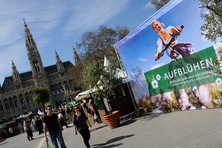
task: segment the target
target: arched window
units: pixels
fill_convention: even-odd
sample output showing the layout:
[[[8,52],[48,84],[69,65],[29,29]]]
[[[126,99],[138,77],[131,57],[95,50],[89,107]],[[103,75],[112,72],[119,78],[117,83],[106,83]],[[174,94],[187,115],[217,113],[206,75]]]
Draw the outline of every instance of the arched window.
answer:
[[[25,104],[25,102],[22,94],[19,95],[20,104],[23,105]]]
[[[14,100],[14,103],[15,107],[19,107],[19,103],[18,100]]]
[[[34,65],[36,72],[40,72],[39,64],[38,61],[34,61]]]
[[[56,90],[56,94],[60,94],[60,91],[58,90]]]
[[[26,98],[27,103],[30,104],[31,103],[31,99],[28,95]]]
[[[10,110],[9,104],[7,103],[5,103],[5,106],[6,110]]]
[[[10,105],[11,109],[14,109],[14,104],[11,100]]]
[[[63,88],[61,86],[60,88],[60,92],[62,95],[63,91]]]
[[[55,96],[56,94],[54,90],[52,90],[52,95]]]
[[[3,111],[3,107],[4,106],[0,105],[0,112]]]

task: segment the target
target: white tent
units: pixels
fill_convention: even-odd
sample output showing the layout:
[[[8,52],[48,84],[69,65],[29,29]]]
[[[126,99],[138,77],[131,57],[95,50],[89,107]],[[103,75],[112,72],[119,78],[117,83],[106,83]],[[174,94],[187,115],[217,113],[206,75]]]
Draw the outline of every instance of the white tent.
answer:
[[[94,87],[95,88],[93,88],[89,90],[84,91],[78,94],[75,98],[78,99],[76,98],[80,99],[85,98],[90,96],[90,94],[98,91],[98,89]],[[101,87],[100,85],[100,89],[103,89],[102,85]]]
[[[40,115],[44,115],[44,112],[41,112],[39,109],[37,113]]]

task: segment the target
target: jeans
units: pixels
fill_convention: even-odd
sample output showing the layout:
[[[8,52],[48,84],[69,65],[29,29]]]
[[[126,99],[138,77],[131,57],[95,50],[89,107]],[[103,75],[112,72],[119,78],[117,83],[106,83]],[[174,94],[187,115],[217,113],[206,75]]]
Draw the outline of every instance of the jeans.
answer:
[[[62,134],[60,130],[58,130],[54,132],[49,132],[49,135],[51,139],[52,143],[54,146],[54,148],[59,148],[58,145],[56,137],[57,139],[58,137],[58,140],[61,146],[61,148],[66,148],[66,146],[64,142]]]
[[[27,130],[26,133],[27,131],[27,138],[28,140],[32,140],[33,136],[33,134],[31,130]]]

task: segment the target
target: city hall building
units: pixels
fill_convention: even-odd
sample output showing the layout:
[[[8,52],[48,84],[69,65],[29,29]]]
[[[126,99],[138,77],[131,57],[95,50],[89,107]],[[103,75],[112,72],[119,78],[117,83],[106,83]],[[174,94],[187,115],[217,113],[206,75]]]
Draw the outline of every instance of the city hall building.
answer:
[[[24,19],[25,44],[27,52],[28,59],[32,70],[24,73],[19,73],[13,61],[12,62],[12,76],[6,77],[3,83],[0,87],[0,120],[6,120],[11,119],[17,117],[22,114],[26,114],[30,112],[30,111],[34,111],[40,108],[40,106],[33,103],[31,97],[31,91],[35,89],[35,88],[39,86],[43,86],[47,88],[49,92],[50,98],[50,102],[53,107],[59,106],[65,98],[64,92],[63,94],[62,89],[63,87],[67,90],[72,90],[74,85],[74,77],[75,67],[70,61],[64,62],[61,61],[56,51],[55,52],[55,58],[56,64],[51,66],[43,67],[42,60],[36,44]],[[80,60],[73,46],[73,52],[76,65]]]

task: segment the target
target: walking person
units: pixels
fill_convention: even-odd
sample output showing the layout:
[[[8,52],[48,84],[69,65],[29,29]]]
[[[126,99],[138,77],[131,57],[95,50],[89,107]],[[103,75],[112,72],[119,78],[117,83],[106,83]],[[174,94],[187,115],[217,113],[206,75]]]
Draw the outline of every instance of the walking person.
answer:
[[[59,111],[58,117],[60,121],[62,128],[63,131],[63,126],[67,126],[65,127],[68,128],[70,127],[68,126],[65,118],[62,113],[62,111]]]
[[[27,135],[28,142],[29,141],[30,141],[34,139],[33,136],[33,132],[31,128],[31,120],[29,119],[28,121],[27,118],[24,122],[25,126],[24,124]]]
[[[62,134],[62,129],[61,124],[58,118],[58,115],[57,114],[53,114],[52,110],[52,106],[50,104],[47,108],[47,114],[43,119],[43,125],[45,140],[47,142],[49,141],[47,137],[47,128],[48,128],[50,139],[51,137],[52,144],[53,144],[55,148],[60,148],[58,147],[57,138],[61,146],[61,148],[66,148]]]
[[[87,148],[90,148],[89,140],[90,138],[90,132],[88,128],[88,126],[89,125],[91,127],[92,127],[88,119],[84,113],[81,113],[80,108],[79,106],[76,106],[74,107],[75,113],[73,117],[74,131],[75,135],[77,135],[77,129],[78,131],[81,135],[83,137],[84,143],[85,144]],[[87,126],[87,122],[88,124]]]
[[[94,101],[94,100],[89,101],[91,102],[90,105],[91,112],[91,116],[93,116],[96,122],[97,121],[99,122],[97,123],[102,123],[102,121],[100,115],[98,111],[97,106]],[[95,117],[96,117],[96,118],[95,119]]]
[[[37,130],[36,127],[36,120],[37,119],[33,118],[32,117],[31,124],[32,131],[36,131]]]
[[[42,133],[43,133],[43,126],[42,121],[39,116],[37,116],[36,125],[37,129],[38,127],[39,135]]]

